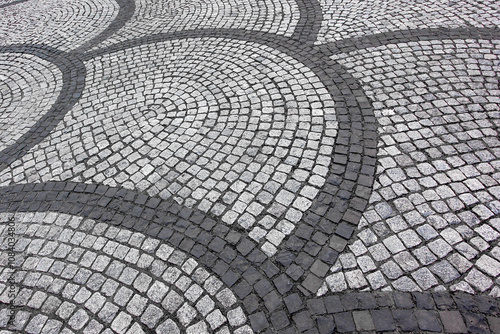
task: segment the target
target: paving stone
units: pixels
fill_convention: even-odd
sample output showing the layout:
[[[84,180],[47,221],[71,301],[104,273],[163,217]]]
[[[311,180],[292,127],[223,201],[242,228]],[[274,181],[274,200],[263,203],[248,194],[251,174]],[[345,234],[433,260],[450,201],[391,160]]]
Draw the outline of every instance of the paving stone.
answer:
[[[286,314],[284,311],[279,311],[277,312],[272,314],[271,317],[271,322],[273,326],[276,330],[280,330],[283,329],[289,325],[290,323]]]
[[[337,330],[342,333],[345,332],[352,332],[356,330],[356,327],[351,314],[350,312],[342,312],[344,313],[340,313],[334,314],[334,319],[336,327]]]
[[[415,317],[412,311],[410,310],[392,310],[392,312],[396,325],[401,328],[402,331],[408,331],[410,332],[418,330],[418,325]]]
[[[437,314],[433,311],[416,310],[415,313],[419,327],[421,330],[434,332],[442,332],[443,329],[439,321]]]
[[[390,311],[388,310],[373,310],[372,309],[371,314],[375,328],[376,331],[388,331],[395,330],[395,322],[393,317]]]
[[[373,321],[369,312],[367,311],[356,311],[358,312],[353,312],[354,323],[356,324],[356,330],[359,331],[367,331],[374,330],[374,326]]]
[[[250,322],[252,327],[254,331],[259,332],[269,327],[269,324],[263,312],[259,312],[251,315],[249,317]]]
[[[469,313],[465,313],[464,316],[468,332],[482,332],[487,333],[489,330],[489,328],[486,317],[480,314]]]
[[[492,332],[497,332],[500,327],[500,322],[498,317],[487,317],[490,328]]]
[[[316,4],[288,3],[211,2],[202,9],[151,1],[137,5],[129,1],[106,3],[87,0],[81,3],[66,3],[13,1],[0,6],[5,38],[0,54],[2,104],[0,150],[0,233],[7,231],[14,216],[18,252],[30,255],[16,260],[18,292],[15,303],[34,312],[17,311],[14,331],[41,332],[60,331],[63,324],[39,313],[56,315],[69,326],[61,331],[141,333],[146,328],[159,333],[221,333],[280,332],[419,331],[459,331],[485,332],[497,325],[498,307],[482,297],[499,297],[500,252],[495,244],[500,236],[498,108],[498,23],[498,11],[492,2],[416,3],[409,7],[400,2],[341,7],[337,2]],[[7,271],[1,271],[0,300],[7,303]],[[424,291],[410,299],[403,292]],[[0,260],[0,270],[8,267],[8,260]],[[175,318],[163,317],[164,310]]]
[[[456,333],[466,333],[467,329],[461,315],[459,311],[440,311],[439,313],[445,332]]]
[[[302,309],[303,306],[302,301],[299,296],[299,295],[295,293],[296,294],[292,294],[284,298],[284,301],[286,305],[288,310],[290,313],[294,313],[301,309]]]
[[[318,331],[321,333],[330,333],[334,330],[335,326],[333,316],[321,316],[316,319]]]

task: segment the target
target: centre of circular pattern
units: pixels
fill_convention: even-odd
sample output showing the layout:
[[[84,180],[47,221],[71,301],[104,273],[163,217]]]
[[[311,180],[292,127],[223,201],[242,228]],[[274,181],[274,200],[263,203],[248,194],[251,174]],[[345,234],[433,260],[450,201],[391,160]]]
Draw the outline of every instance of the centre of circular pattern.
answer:
[[[55,162],[48,176],[32,168],[24,169],[24,177],[29,183],[40,179],[62,180],[66,179],[135,189],[165,198],[174,198],[178,203],[213,214],[229,225],[236,224],[245,229],[269,257],[276,253],[277,247],[300,220],[324,184],[330,165],[337,125],[331,97],[318,78],[305,66],[292,58],[266,46],[222,39],[206,38],[166,42],[134,48],[100,57],[87,64],[87,73],[95,73],[80,102],[46,141],[33,150],[59,155],[61,169]],[[57,145],[69,137],[80,137],[84,140],[70,140],[69,147],[59,150]],[[28,161],[34,157],[29,154],[21,160]],[[81,112],[90,108],[96,113]],[[111,82],[114,89],[105,89]]]

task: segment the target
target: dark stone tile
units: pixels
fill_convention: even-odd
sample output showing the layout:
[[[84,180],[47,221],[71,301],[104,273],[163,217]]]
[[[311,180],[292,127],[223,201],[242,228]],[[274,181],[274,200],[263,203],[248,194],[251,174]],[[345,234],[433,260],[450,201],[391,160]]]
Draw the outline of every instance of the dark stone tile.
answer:
[[[292,289],[293,285],[293,284],[289,279],[287,275],[283,274],[281,274],[281,275],[274,279],[273,281],[275,286],[279,293],[283,295]]]
[[[242,299],[246,297],[252,291],[252,287],[244,280],[238,284],[233,288],[233,292],[237,295],[239,299]]]
[[[262,279],[254,285],[254,288],[257,293],[260,297],[263,297],[273,290],[273,287],[271,283],[266,279]]]
[[[454,299],[458,309],[463,312],[475,312],[477,311],[477,307],[474,300],[473,296],[466,294],[457,294],[453,296]]]
[[[463,313],[463,315],[465,319],[465,323],[467,327],[468,332],[471,333],[490,333],[489,328],[486,317],[485,316],[481,314],[471,313]]]
[[[312,236],[312,241],[319,245],[324,245],[329,239],[329,237],[323,233],[318,231]]]
[[[320,260],[316,260],[313,264],[310,269],[312,273],[319,277],[325,277],[328,272],[330,268],[330,266],[329,266]]]
[[[309,291],[313,293],[316,293],[323,283],[323,280],[319,278],[312,274],[309,274],[303,282],[302,285],[305,288]]]
[[[246,239],[244,239],[238,244],[237,248],[240,253],[244,256],[248,254],[255,248],[255,244],[252,242]]]
[[[221,279],[228,287],[232,287],[236,281],[241,277],[234,272],[235,271],[229,270],[221,277]]]
[[[381,307],[390,307],[394,306],[394,301],[392,295],[392,293],[388,293],[380,292],[379,293],[375,293],[375,296],[377,300],[378,305]]]
[[[269,258],[263,253],[263,252],[256,248],[251,253],[247,255],[247,258],[249,261],[258,265],[261,264]]]
[[[286,272],[286,274],[294,280],[297,281],[304,274],[304,270],[302,268],[295,264],[291,264],[287,269]]]
[[[326,308],[324,304],[323,299],[317,298],[316,299],[312,299],[307,301],[307,307],[309,311],[312,315],[318,315],[327,313]]]
[[[264,278],[262,274],[256,269],[253,267],[248,267],[248,268],[243,274],[243,278],[251,285],[255,284],[256,282]]]
[[[264,304],[270,313],[274,312],[277,309],[282,307],[283,301],[281,297],[274,290],[267,295],[263,298],[264,300]]]
[[[239,241],[241,238],[241,234],[235,231],[231,231],[226,235],[225,239],[228,243],[232,245],[236,245]]]
[[[489,316],[487,319],[489,324],[491,333],[500,333],[500,319],[499,317],[495,317]]]
[[[226,246],[223,251],[219,254],[220,258],[226,262],[227,263],[231,263],[237,255],[236,251],[233,248]]]
[[[258,298],[253,294],[252,294],[248,296],[243,300],[243,304],[246,312],[251,313],[258,309],[261,305]]]
[[[437,332],[442,332],[443,329],[441,325],[438,317],[435,311],[420,310],[416,310],[415,313],[416,318],[420,329],[424,331]]]
[[[446,310],[454,308],[455,303],[448,292],[435,292],[434,294],[433,292],[434,301],[438,308],[442,310]]]
[[[267,260],[262,264],[261,269],[264,271],[268,278],[272,278],[273,277],[280,272],[279,271],[279,270],[271,261]]]
[[[341,222],[337,227],[335,234],[347,240],[349,240],[354,232],[354,227],[351,225],[345,222]]]
[[[291,252],[287,251],[280,251],[276,256],[276,260],[284,266],[287,267],[291,264],[295,257]]]
[[[351,312],[342,312],[344,313],[340,313],[334,314],[334,320],[336,325],[336,329],[337,331],[342,333],[355,331],[356,329],[352,316]]]
[[[394,298],[395,306],[399,308],[407,309],[412,308],[415,306],[413,302],[412,296],[410,293],[400,292],[395,292],[394,294]]]
[[[488,315],[499,315],[500,313],[498,302],[499,301],[494,299],[488,296],[477,296],[476,300],[476,304],[479,312]]]
[[[317,327],[319,332],[322,334],[330,334],[334,332],[335,326],[334,320],[332,315],[327,315],[325,316],[321,316],[316,318]]]
[[[297,229],[295,233],[295,236],[306,240],[310,240],[311,237],[314,230],[311,226],[309,226],[302,224]]]
[[[314,242],[310,241],[306,243],[306,244],[304,247],[304,251],[306,252],[310,255],[314,257],[318,256],[317,255],[321,250],[321,246],[320,246]]]
[[[305,270],[308,270],[313,263],[314,262],[314,258],[304,253],[300,253],[295,259],[294,262],[300,266]]]
[[[328,235],[331,235],[335,230],[336,226],[337,225],[333,223],[326,219],[323,219],[319,222],[318,227],[319,231],[320,231]]]
[[[424,293],[416,292],[413,295],[415,299],[417,309],[425,309],[430,310],[435,308],[435,306],[432,294],[428,293]]]
[[[448,333],[467,333],[467,328],[459,311],[440,311],[439,313],[442,323],[444,327],[444,331]]]
[[[260,313],[256,313],[249,316],[250,323],[252,328],[255,332],[260,332],[269,327],[269,324],[263,312],[258,312]]]
[[[344,239],[335,235],[332,235],[330,239],[330,247],[339,253],[343,251],[347,244],[347,240]]]
[[[396,329],[394,320],[391,313],[389,309],[384,309],[382,310],[372,310],[371,313],[375,328],[376,331],[389,331],[394,330]]]
[[[333,265],[338,258],[339,253],[333,249],[327,246],[323,248],[319,254],[319,258],[324,262],[331,266]]]
[[[281,310],[279,311],[271,314],[271,322],[273,326],[274,330],[281,330],[290,325],[290,322],[285,311]]]
[[[377,308],[377,302],[375,296],[370,292],[363,292],[357,294],[359,309],[370,310],[368,309],[373,309]]]
[[[305,311],[302,311],[293,315],[293,319],[295,324],[299,330],[300,332],[304,332],[313,328],[315,324],[314,323],[312,318],[309,312]]]
[[[358,331],[371,331],[375,329],[374,326],[373,320],[369,311],[355,311],[352,313],[357,332]]]
[[[297,252],[301,251],[304,246],[306,243],[307,242],[299,238],[294,235],[291,235],[286,242],[286,249],[292,252]]]
[[[357,296],[357,294],[350,293],[350,294],[341,295],[340,297],[344,310],[349,311],[358,309],[359,307]]]
[[[225,245],[225,241],[218,237],[216,237],[209,243],[208,248],[212,249],[213,251],[217,253],[221,253],[223,250]]]
[[[297,293],[288,296],[284,298],[284,301],[290,313],[294,313],[302,309],[303,308],[303,304],[301,299]]]
[[[324,303],[326,308],[327,308],[328,313],[338,313],[344,311],[345,311],[343,307],[341,302],[340,297],[335,295],[336,296],[328,296],[323,298]]]
[[[416,319],[411,310],[392,310],[393,317],[397,326],[400,327],[402,331],[409,332],[413,332],[417,330],[418,330],[418,325]]]

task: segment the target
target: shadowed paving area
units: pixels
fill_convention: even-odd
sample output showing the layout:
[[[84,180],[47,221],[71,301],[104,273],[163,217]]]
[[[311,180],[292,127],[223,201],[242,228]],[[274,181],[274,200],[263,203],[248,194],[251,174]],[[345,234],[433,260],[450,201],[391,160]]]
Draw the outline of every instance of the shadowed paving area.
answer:
[[[0,333],[375,333],[500,333],[500,4],[494,1],[304,1],[234,0],[228,1],[68,0],[0,0],[0,279]]]

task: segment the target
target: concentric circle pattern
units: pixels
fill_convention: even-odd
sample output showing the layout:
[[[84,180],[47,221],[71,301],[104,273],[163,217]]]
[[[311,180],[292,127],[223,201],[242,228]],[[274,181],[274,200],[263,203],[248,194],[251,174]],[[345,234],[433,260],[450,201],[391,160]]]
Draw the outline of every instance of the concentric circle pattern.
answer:
[[[500,4],[491,0],[412,1],[234,0],[225,1],[157,0],[0,0],[0,333],[94,333],[107,334],[234,333],[500,333]]]
[[[35,56],[16,53],[0,53],[0,151],[11,145],[34,125],[51,107],[57,99],[62,87],[62,74],[56,66]]]
[[[173,198],[179,203],[217,216],[228,225],[238,225],[248,231],[254,240],[263,244],[262,249],[271,257],[283,239],[293,230],[324,184],[331,158],[337,126],[332,100],[318,78],[302,65],[290,57],[262,45],[216,39],[200,39],[147,45],[96,59],[87,65],[87,73],[95,73],[80,102],[50,137],[22,159],[25,163],[16,168],[15,174],[6,170],[1,178],[22,183],[52,180],[73,180],[136,189],[161,198]],[[54,156],[53,163],[41,171],[32,162],[38,154]],[[117,104],[113,103],[131,89],[135,90],[130,102]],[[245,62],[245,68],[230,59],[230,55]],[[82,111],[89,108],[96,111],[88,115]],[[114,94],[106,89],[113,84]],[[57,148],[66,145],[62,152]]]
[[[0,45],[5,45],[25,43],[39,43],[58,48],[65,51],[73,49],[103,32],[116,16],[119,8],[116,2],[112,0],[98,2],[90,0],[80,1],[56,0],[30,0],[28,1],[11,1],[12,5],[6,4],[0,8]]]
[[[158,240],[142,234],[80,217],[50,212],[42,212],[34,214],[15,214],[16,232],[21,239],[15,246],[16,262],[20,269],[14,276],[20,290],[13,305],[27,305],[31,311],[19,311],[16,316],[15,329],[25,332],[58,330],[80,331],[101,331],[108,327],[115,332],[144,333],[150,330],[166,333],[202,333],[210,329],[225,332],[251,333],[251,329],[245,326],[246,316],[233,293],[221,282],[195,260]],[[7,280],[9,268],[4,268],[1,277],[3,292],[0,296],[2,302],[8,302]],[[0,222],[5,224],[9,221],[10,215],[2,215]],[[2,237],[1,246],[3,250],[7,249],[7,238]]]
[[[359,238],[349,246],[350,251],[341,255],[326,280],[327,284],[332,291],[369,288],[374,290],[392,288],[405,291],[438,290],[460,290],[472,293],[476,291],[500,297],[500,288],[495,280],[499,274],[496,257],[500,226],[500,172],[500,145],[498,129],[500,124],[499,83],[495,73],[500,49],[500,41],[453,40],[424,43],[409,43],[395,44],[334,56],[351,70],[363,83],[368,95],[372,98],[379,123],[380,142],[378,151],[379,165],[370,203],[360,222]],[[449,71],[453,67],[463,71]]]
[[[321,5],[325,14],[321,28],[318,34],[317,44],[361,36],[391,31],[398,31],[410,29],[441,28],[454,28],[471,26],[476,28],[491,27],[500,27],[500,5],[495,2],[482,2],[466,0],[452,1],[419,1],[409,0],[387,1],[380,0],[374,1],[342,0],[340,1],[321,1]]]
[[[166,3],[153,0],[141,0],[136,2],[136,10],[131,20],[115,34],[101,44],[100,46],[108,46],[116,43],[160,33],[171,33],[184,30],[211,29],[219,28],[248,30],[249,35],[254,31],[290,36],[294,32],[299,18],[299,10],[295,1],[271,1],[267,0],[249,1],[195,1],[177,0]]]

